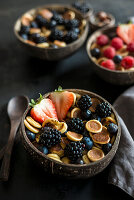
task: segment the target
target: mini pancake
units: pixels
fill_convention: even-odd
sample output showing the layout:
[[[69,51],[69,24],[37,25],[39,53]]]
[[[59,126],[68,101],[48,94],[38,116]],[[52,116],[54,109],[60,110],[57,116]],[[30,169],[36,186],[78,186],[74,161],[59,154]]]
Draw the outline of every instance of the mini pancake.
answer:
[[[40,129],[42,127],[41,124],[40,124],[31,117],[29,116],[27,116],[26,119],[31,125],[35,127]]]
[[[81,110],[78,108],[74,108],[73,110],[72,108],[71,114],[71,118],[81,118]]]
[[[50,148],[50,152],[53,154],[56,154],[60,157],[64,156],[64,151],[61,146],[62,145],[58,144]]]
[[[101,132],[102,128],[102,124],[97,120],[91,120],[87,122],[86,125],[86,129],[90,132],[94,133],[98,133]]]
[[[68,164],[72,163],[71,162],[67,157],[64,157],[61,159],[63,163]]]
[[[83,135],[73,132],[69,131],[67,133],[67,138],[72,141],[81,141],[83,137]]]
[[[104,157],[104,154],[102,150],[97,148],[93,148],[92,150],[88,151],[88,154],[87,155],[90,160],[94,162],[100,160]]]
[[[97,133],[92,136],[92,140],[96,143],[101,144],[107,144],[110,140],[109,132],[108,132],[106,127],[103,126],[102,131],[99,133]]]
[[[101,103],[99,99],[95,98],[91,98],[92,104],[92,106],[88,109],[92,112],[95,112],[96,110],[97,105]]]

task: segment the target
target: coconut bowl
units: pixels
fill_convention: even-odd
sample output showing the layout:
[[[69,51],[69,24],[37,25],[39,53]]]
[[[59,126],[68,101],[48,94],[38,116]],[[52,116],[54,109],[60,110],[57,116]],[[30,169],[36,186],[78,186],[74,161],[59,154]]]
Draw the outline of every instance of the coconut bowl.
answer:
[[[116,119],[118,127],[118,130],[117,135],[111,150],[110,151],[104,158],[98,161],[90,163],[90,164],[79,165],[73,164],[66,164],[58,162],[48,157],[37,149],[30,141],[27,136],[26,133],[24,124],[24,120],[31,107],[29,106],[25,112],[22,118],[21,125],[21,136],[22,142],[25,148],[29,154],[37,164],[39,164],[45,171],[50,173],[54,175],[58,175],[67,177],[76,178],[86,178],[94,176],[104,170],[109,164],[115,155],[116,151],[117,151],[120,139],[121,132],[119,120],[117,115],[116,112],[112,106],[111,107]],[[108,102],[100,96],[96,94],[85,90],[75,89],[67,89],[68,91],[75,92],[81,95],[87,94],[91,97],[97,97],[101,102],[105,101]],[[50,93],[48,93],[44,95],[44,97],[48,97]]]
[[[101,29],[93,33],[88,39],[86,48],[87,52],[89,58],[91,63],[89,67],[90,67],[94,70],[96,74],[102,78],[104,80],[112,84],[119,85],[128,85],[134,83],[134,69],[133,71],[127,70],[126,71],[110,70],[100,66],[100,65],[96,63],[91,55],[90,50],[90,48],[92,44],[96,39],[99,35],[104,34],[109,35],[116,34],[116,26],[113,27],[107,28],[105,28]]]
[[[21,37],[18,33],[19,29],[20,31],[21,22],[21,18],[24,14],[28,13],[32,15],[35,15],[37,11],[44,8],[48,9],[52,9],[56,11],[63,12],[69,10],[74,11],[76,15],[76,18],[80,20],[83,20],[84,18],[81,13],[74,9],[70,6],[66,5],[54,4],[50,5],[47,5],[32,9],[23,14],[16,22],[14,26],[14,31],[15,35],[19,42],[22,48],[25,49],[26,52],[32,56],[35,57],[46,60],[51,61],[57,61],[62,59],[71,55],[82,46],[85,41],[87,37],[89,26],[87,22],[85,26],[85,27],[79,38],[75,41],[71,43],[66,45],[65,47],[61,47],[56,49],[50,47],[48,48],[42,48],[26,43]]]

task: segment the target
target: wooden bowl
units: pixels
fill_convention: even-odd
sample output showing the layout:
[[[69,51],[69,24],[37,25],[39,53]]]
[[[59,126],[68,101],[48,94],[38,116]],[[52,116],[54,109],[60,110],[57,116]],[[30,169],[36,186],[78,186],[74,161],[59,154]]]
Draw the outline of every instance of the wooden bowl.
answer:
[[[35,46],[29,44],[25,42],[24,41],[17,32],[20,30],[21,22],[21,16],[16,22],[14,27],[14,31],[15,35],[19,41],[21,45],[25,50],[27,52],[34,57],[37,57],[41,59],[52,61],[60,60],[72,54],[81,47],[86,39],[88,32],[88,24],[87,22],[84,30],[80,37],[75,41],[69,44],[65,47],[57,48],[58,49],[50,48],[42,48]],[[28,13],[34,15],[37,11],[37,10],[45,8],[50,9],[52,9],[58,11],[65,11],[70,10],[75,12],[76,16],[79,20],[83,20],[84,19],[81,13],[78,12],[70,6],[66,5],[54,4],[50,5],[47,5],[32,9],[26,12],[25,14]]]
[[[87,42],[87,47],[86,45],[87,53],[91,62],[90,66],[92,67],[92,68],[101,78],[110,83],[118,85],[128,85],[134,83],[134,71],[119,71],[115,70],[113,71],[102,67],[98,64],[94,62],[93,57],[92,57],[90,52],[90,48],[92,44],[96,39],[96,37],[97,37],[102,34],[111,35],[112,33],[116,33],[116,26],[108,28],[105,28],[101,29],[93,33],[89,38]]]
[[[99,161],[90,163],[90,164],[79,165],[71,164],[66,164],[58,162],[48,157],[37,149],[30,141],[27,136],[25,131],[24,120],[31,107],[29,106],[27,110],[25,112],[22,118],[21,125],[21,135],[22,141],[24,146],[27,151],[35,161],[37,163],[44,168],[44,170],[50,173],[55,175],[59,175],[68,177],[79,178],[87,178],[95,175],[99,173],[105,169],[111,161],[113,158],[118,148],[119,143],[120,139],[121,132],[119,120],[115,110],[114,109],[111,105],[110,105],[115,116],[117,122],[118,128],[118,130],[116,138],[111,150],[104,158]],[[98,95],[94,93],[85,90],[75,89],[67,89],[68,91],[75,92],[81,95],[87,94],[91,97],[97,97],[101,102],[104,101],[108,102],[107,101]],[[44,95],[44,97],[48,97],[50,93],[48,93]]]

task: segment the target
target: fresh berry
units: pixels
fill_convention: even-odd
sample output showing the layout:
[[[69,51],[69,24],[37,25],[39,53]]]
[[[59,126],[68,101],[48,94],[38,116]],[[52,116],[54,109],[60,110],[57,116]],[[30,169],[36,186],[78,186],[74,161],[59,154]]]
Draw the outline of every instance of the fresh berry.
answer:
[[[100,57],[100,50],[97,48],[95,48],[91,50],[91,54],[93,57],[98,58]]]
[[[122,56],[120,55],[115,55],[113,59],[113,61],[117,64],[119,64],[122,60]]]
[[[65,150],[64,152],[66,157],[68,157],[71,161],[75,162],[77,159],[82,157],[82,152],[84,151],[85,145],[83,143],[79,142],[70,142],[70,143],[66,145]]]
[[[55,20],[51,20],[48,24],[47,28],[48,27],[50,29],[54,28],[57,24],[57,22]]]
[[[89,138],[91,137],[84,137],[82,141],[85,145],[85,147],[88,151],[89,150],[93,147],[93,141]]]
[[[113,134],[117,133],[118,129],[118,126],[116,124],[112,123],[110,123],[107,128],[109,132],[109,133]]]
[[[81,113],[83,120],[87,120],[91,119],[92,114],[90,110],[84,110],[86,111],[82,111]]]
[[[115,57],[116,52],[114,48],[112,47],[108,47],[104,50],[103,54],[104,56],[110,59],[113,59],[114,55]]]
[[[72,28],[71,31],[75,32],[77,34],[81,33],[80,32],[80,29],[76,27]]]
[[[106,143],[108,144],[104,144],[102,148],[104,152],[104,153],[108,153],[111,149],[112,148],[112,144],[110,143]]]
[[[127,56],[123,58],[121,62],[121,66],[122,66],[126,69],[128,69],[134,66],[134,58],[131,56]]]
[[[49,38],[51,41],[58,40],[63,40],[63,31],[56,29],[54,29],[54,31],[53,29]]]
[[[38,44],[41,43],[45,43],[47,41],[46,37],[42,36],[41,37],[38,33],[34,39],[34,42]]]
[[[115,66],[114,62],[110,59],[109,59],[105,61],[103,61],[101,62],[101,66],[110,70],[115,70]]]
[[[116,31],[118,36],[127,44],[132,43],[130,42],[134,42],[134,24],[122,24],[118,26]]]
[[[106,102],[102,102],[101,104],[97,105],[96,112],[99,116],[103,118],[107,117],[111,115],[111,109],[110,105]]]
[[[70,43],[78,39],[78,34],[72,31],[68,31],[66,35],[64,36],[64,40],[66,43]]]
[[[28,130],[26,130],[27,137],[28,137],[30,141],[34,141],[35,139],[35,134],[31,132]]]
[[[40,27],[45,26],[49,25],[48,24],[48,21],[43,17],[41,15],[37,15],[35,19],[35,20]]]
[[[107,44],[108,44],[109,40],[108,36],[103,34],[97,37],[97,44],[101,46],[103,46]]]
[[[32,98],[30,105],[30,106],[34,107],[31,110],[31,117],[38,122],[43,123],[46,119],[50,118],[54,118],[54,119],[58,120],[56,110],[54,105],[51,100],[47,98],[43,98],[41,94],[40,93],[40,98],[36,103]]]
[[[67,123],[68,127],[68,131],[70,131],[82,134],[84,131],[84,124],[82,120],[78,118],[71,118],[70,121],[69,119]]]
[[[45,154],[45,155],[48,154],[48,150],[47,147],[43,146],[39,146],[38,148],[41,152]]]
[[[55,90],[55,92],[51,93],[49,97],[52,101],[56,108],[58,119],[61,120],[65,119],[66,115],[67,115],[68,111],[74,102],[74,94],[71,92],[62,90],[62,89],[59,85],[58,90]]]
[[[67,20],[66,24],[66,28],[70,30],[71,29],[79,26],[79,21],[77,19],[73,19],[71,20]]]
[[[132,42],[127,45],[127,50],[130,52],[134,52],[134,42]]]
[[[76,165],[77,164],[83,165],[84,163],[82,159],[80,158],[79,157],[76,161]]]
[[[63,25],[64,24],[64,20],[62,16],[61,15],[57,13],[53,13],[53,15],[52,19],[56,21],[58,23],[56,24]]]
[[[36,21],[32,21],[31,24],[31,28],[38,28],[39,27]]]
[[[117,37],[116,37],[112,39],[111,44],[116,50],[118,50],[122,48],[123,46],[123,42],[121,38]]]
[[[30,27],[28,26],[24,26],[22,25],[20,31],[19,32],[20,36],[22,34],[28,34],[30,29]]]
[[[59,48],[57,45],[53,44],[51,44],[50,47],[55,49]]]
[[[20,35],[24,40],[28,40],[28,35],[26,34],[22,34]]]
[[[89,109],[89,108],[92,104],[91,98],[87,95],[83,95],[78,101],[77,103],[79,107],[82,111],[85,111]]]
[[[39,143],[44,145],[45,146],[49,148],[57,144],[60,144],[61,140],[61,132],[56,129],[55,129],[48,127],[43,127],[40,132],[41,133],[39,141]]]
[[[91,119],[93,120],[94,119],[99,120],[97,121],[101,122],[101,117],[96,114],[97,113],[92,113]]]

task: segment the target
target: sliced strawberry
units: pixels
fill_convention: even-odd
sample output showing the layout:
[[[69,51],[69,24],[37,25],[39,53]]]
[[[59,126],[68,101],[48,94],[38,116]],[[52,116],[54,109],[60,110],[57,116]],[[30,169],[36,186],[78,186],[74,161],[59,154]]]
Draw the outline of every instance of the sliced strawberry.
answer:
[[[132,43],[130,42],[134,42],[134,24],[122,24],[118,26],[116,30],[118,36],[127,44]]]
[[[51,118],[58,120],[56,110],[54,105],[51,100],[47,98],[43,98],[41,94],[40,97],[40,98],[38,102],[36,104],[33,99],[32,101],[31,99],[31,101],[30,105],[34,108],[32,108],[30,113],[32,118],[37,121],[41,123],[43,123],[46,119]]]
[[[67,115],[68,111],[73,104],[74,102],[74,94],[71,92],[62,90],[61,86],[60,88],[59,86],[58,90],[54,91],[56,92],[51,93],[49,97],[52,101],[54,104],[55,105],[58,118],[60,121],[64,119],[65,119],[66,115]]]

